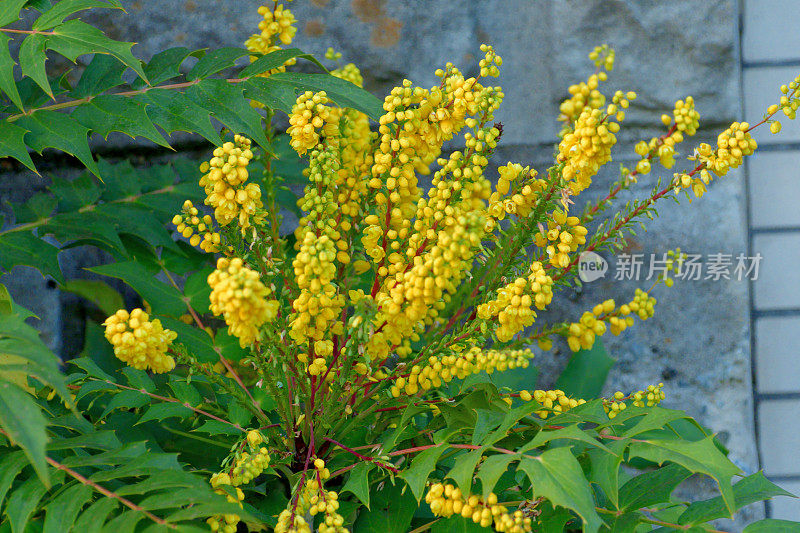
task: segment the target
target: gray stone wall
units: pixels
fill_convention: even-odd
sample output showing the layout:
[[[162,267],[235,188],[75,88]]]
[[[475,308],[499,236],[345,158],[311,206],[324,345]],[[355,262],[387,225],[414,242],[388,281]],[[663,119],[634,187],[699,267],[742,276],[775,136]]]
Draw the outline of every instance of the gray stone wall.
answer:
[[[321,58],[328,45],[343,53],[343,61],[356,63],[364,74],[366,87],[381,96],[405,77],[423,86],[434,83],[433,71],[450,60],[468,74],[475,72],[481,42],[493,44],[504,60],[500,80],[507,98],[497,118],[504,123],[503,145],[492,164],[519,161],[544,171],[551,159],[558,126],[554,116],[568,86],[586,78],[592,68],[585,56],[597,44],[607,43],[616,48],[616,66],[605,88],[637,91],[639,97],[628,114],[614,161],[596,178],[594,187],[577,200],[578,205],[604,194],[615,179],[618,162],[635,159],[631,144],[659,133],[659,115],[671,112],[675,100],[693,94],[702,117],[698,139],[712,140],[718,130],[741,116],[738,44],[738,3],[733,0],[483,0],[298,0],[289,5],[299,21],[296,46]],[[748,474],[758,469],[752,424],[747,282],[735,281],[693,281],[657,293],[656,317],[629,330],[617,338],[606,336],[607,349],[618,360],[610,379],[609,390],[632,390],[660,380],[665,382],[668,406],[684,408],[717,433],[730,449],[732,459]],[[257,26],[256,0],[123,0],[128,14],[96,11],[88,16],[116,38],[139,42],[134,51],[145,58],[166,47],[179,45],[197,48],[239,45]],[[637,253],[660,253],[677,246],[694,253],[746,253],[743,180],[734,173],[715,182],[703,199],[678,205],[665,201],[659,206],[660,217],[628,244]],[[574,317],[608,297],[627,302],[636,286],[649,287],[649,283],[613,282],[613,275],[586,286],[584,291],[559,300],[558,317]],[[563,349],[539,358],[545,385],[565,365],[570,353]],[[0,175],[0,183],[15,183],[13,196],[24,195],[41,185],[25,176]],[[25,302],[38,301],[45,292],[37,286],[12,283],[12,293]],[[671,177],[663,169],[643,178],[622,200],[647,194],[658,176]],[[12,194],[10,187],[0,187],[3,200]],[[698,141],[686,141],[684,152]],[[750,520],[762,510],[749,510]]]

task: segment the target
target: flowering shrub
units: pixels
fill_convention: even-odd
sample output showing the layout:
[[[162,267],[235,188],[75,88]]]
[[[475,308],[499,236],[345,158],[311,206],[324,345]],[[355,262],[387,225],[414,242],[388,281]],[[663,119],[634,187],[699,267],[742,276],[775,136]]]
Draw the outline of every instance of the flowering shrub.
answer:
[[[788,494],[758,473],[746,476],[726,456],[724,447],[683,412],[659,406],[668,391],[659,383],[604,398],[583,397],[584,369],[596,363],[600,336],[620,333],[654,315],[655,291],[671,285],[684,256],[673,250],[662,277],[621,304],[607,299],[568,322],[547,323],[539,315],[576,283],[579,254],[621,247],[633,224],[654,213],[655,202],[683,194],[701,197],[712,179],[723,176],[757,148],[750,132],[765,123],[777,134],[777,112],[795,117],[800,77],[781,88],[783,95],[758,124],[736,122],[718,136],[717,145],[690,145],[701,119],[691,96],[678,100],[662,135],[636,143],[636,167],[625,169],[606,197],[579,210],[578,198],[608,161],[635,93],[618,89],[608,99],[602,89],[614,65],[614,50],[604,45],[589,53],[597,71],[569,89],[558,118],[564,124],[552,167],[539,171],[512,161],[491,172],[488,166],[504,130],[493,118],[505,95],[496,84],[503,60],[491,46],[482,44],[476,77],[468,77],[451,63],[436,71],[437,84],[428,89],[405,80],[380,102],[360,88],[362,76],[352,63],[318,75],[287,71],[298,59],[317,60],[290,48],[296,20],[287,6],[274,2],[258,9],[264,20],[243,49],[165,50],[145,64],[130,54],[131,43],[115,42],[69,13],[89,6],[116,8],[116,1],[46,3],[6,0],[0,8],[0,154],[36,170],[28,151],[55,148],[78,157],[90,173],[71,181],[54,179],[51,190],[15,207],[16,225],[0,232],[0,268],[33,265],[67,289],[91,299],[109,318],[87,327],[86,351],[62,373],[58,360],[24,321],[30,314],[0,293],[0,432],[0,502],[6,531],[179,530],[307,532],[538,531],[715,531],[709,523],[761,499]],[[115,131],[169,145],[163,134],[184,130],[204,137],[216,146],[201,165],[180,160],[143,169],[94,159],[86,135]],[[129,313],[118,294],[101,282],[65,280],[56,259],[61,248],[89,243],[107,250],[115,260],[92,271],[124,280],[144,301]],[[534,390],[532,378],[512,387],[502,376],[521,373],[559,337],[575,352],[558,390]],[[649,195],[621,209],[592,231],[589,222],[616,205],[619,194],[658,165],[670,170]],[[76,84],[46,76],[46,49],[68,57],[95,54]],[[706,501],[682,502],[672,492],[693,473],[714,479],[720,495]],[[41,11],[30,29],[6,29],[24,7]],[[789,531],[800,525],[764,519],[746,531]],[[18,59],[22,78],[15,78],[9,38],[24,38]],[[299,215],[293,233],[280,232],[287,209]],[[276,110],[289,114],[285,135],[272,127]],[[304,186],[299,199],[283,183]],[[136,79],[122,81],[128,68]]]

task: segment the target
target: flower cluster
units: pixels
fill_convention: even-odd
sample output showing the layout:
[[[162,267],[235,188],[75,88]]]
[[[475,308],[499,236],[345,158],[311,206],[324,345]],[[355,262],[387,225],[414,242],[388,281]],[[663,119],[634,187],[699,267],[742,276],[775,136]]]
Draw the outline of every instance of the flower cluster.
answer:
[[[260,33],[251,35],[244,44],[250,52],[261,54],[268,54],[281,49],[277,41],[285,45],[290,45],[296,33],[295,18],[289,9],[282,5],[275,2],[272,7],[264,6],[259,7],[258,12],[263,18],[259,23]],[[291,58],[282,65],[266,72],[260,76],[268,76],[274,73],[285,71],[287,66],[296,64],[296,58]],[[251,61],[255,61],[259,56],[251,56]]]
[[[312,529],[305,519],[306,512],[312,516],[322,513],[326,514],[323,520],[319,525],[319,533],[347,533],[347,529],[343,527],[344,519],[339,513],[338,494],[334,491],[325,491],[322,483],[330,477],[330,473],[322,459],[316,458],[313,462],[313,468],[310,475],[306,480],[294,504],[290,503],[290,507],[282,511],[278,517],[278,523],[275,528],[275,533],[311,533]]]
[[[685,100],[677,100],[673,114],[675,119],[664,113],[661,118],[663,124],[670,129],[668,133],[662,136],[651,138],[649,142],[641,141],[635,145],[635,152],[643,158],[636,164],[636,174],[645,175],[651,171],[651,161],[652,157],[658,157],[661,165],[665,168],[672,168],[675,163],[675,146],[684,141],[684,135],[693,136],[699,126],[699,113],[695,110],[693,97],[689,96]]]
[[[213,231],[212,226],[212,217],[208,215],[201,216],[197,208],[195,208],[190,200],[186,200],[183,205],[181,214],[175,215],[172,220],[177,230],[184,238],[188,238],[191,246],[199,246],[204,251],[208,253],[214,253],[219,251],[221,241],[221,237],[219,233]]]
[[[561,210],[555,210],[548,219],[547,228],[540,227],[540,231],[534,236],[534,242],[539,248],[544,248],[551,265],[561,268],[567,267],[571,261],[569,254],[576,251],[580,245],[585,244],[588,230],[580,224],[580,218],[573,216],[569,216]]]
[[[611,149],[616,143],[615,133],[619,131],[620,123],[625,117],[623,109],[629,107],[629,101],[636,98],[636,93],[632,92],[625,94],[618,90],[611,103],[604,112],[598,108],[586,107],[577,117],[573,130],[565,134],[559,144],[557,161],[564,164],[562,172],[563,178],[568,181],[571,193],[577,195],[591,184],[591,178],[596,175],[600,167],[611,161]],[[611,120],[612,115],[618,122]]]
[[[245,184],[249,176],[247,167],[253,156],[250,139],[235,134],[234,142],[225,142],[222,146],[215,149],[211,160],[202,164],[199,170],[204,173],[200,180],[200,185],[204,188],[206,195],[205,204],[213,207],[216,220],[221,226],[225,226],[237,219],[242,232],[251,225],[251,216],[259,224],[264,217],[256,212],[263,207],[260,187],[256,184]]]
[[[486,320],[496,316],[499,324],[495,331],[498,340],[505,342],[534,322],[536,313],[531,306],[543,311],[553,298],[552,290],[553,280],[545,271],[541,263],[537,261],[531,264],[529,276],[525,277],[520,277],[498,290],[496,298],[477,307],[477,317]]]
[[[172,342],[177,336],[176,332],[163,328],[159,319],[150,321],[149,315],[140,308],[136,308],[129,313],[125,310],[119,310],[104,321],[106,339],[113,345],[115,356],[134,368],[142,370],[150,369],[157,374],[172,370],[175,366],[175,359],[166,353]]]
[[[544,408],[544,409],[535,412],[539,417],[544,419],[551,415],[557,414],[586,403],[586,400],[569,398],[562,390],[557,389],[555,390],[536,390],[532,393],[526,390],[520,391],[519,396],[520,399],[527,402],[534,400]]]
[[[602,336],[609,327],[613,335],[618,335],[634,322],[633,314],[637,315],[641,320],[646,320],[653,316],[656,299],[641,289],[636,289],[633,300],[627,304],[622,305],[617,309],[613,299],[606,300],[601,304],[596,305],[591,312],[587,311],[583,314],[578,322],[572,323],[568,326],[568,344],[572,351],[577,351],[581,349],[590,349],[593,345],[597,336]]]
[[[503,220],[508,215],[515,215],[521,218],[526,218],[536,204],[542,191],[546,188],[546,182],[541,179],[536,179],[537,171],[516,163],[509,162],[508,164],[498,168],[499,175],[496,190],[490,196],[487,211],[489,216],[485,230],[488,233],[494,230],[497,221]]]
[[[663,383],[656,385],[649,385],[645,390],[641,390],[626,396],[623,392],[619,391],[615,392],[612,399],[603,399],[603,406],[610,419],[616,418],[617,414],[627,408],[626,401],[632,401],[632,404],[637,407],[651,407],[659,404],[665,397],[665,393],[662,391]]]
[[[329,100],[325,91],[316,93],[307,91],[298,97],[289,118],[289,127],[287,131],[291,138],[290,144],[298,154],[302,156],[310,149],[316,146],[320,141],[318,130],[322,129],[330,119],[331,108],[327,105]]]
[[[504,506],[498,503],[497,494],[490,493],[485,499],[477,495],[463,495],[460,489],[450,484],[435,483],[430,486],[425,498],[435,516],[446,518],[455,515],[460,515],[485,528],[492,526],[496,532],[519,533],[532,531],[532,522],[530,518],[525,516],[521,510],[517,510],[512,513]]]
[[[208,277],[208,283],[212,290],[210,297],[210,309],[216,315],[223,315],[230,334],[237,337],[242,347],[248,346],[260,338],[259,327],[275,319],[279,305],[277,300],[268,298],[273,292],[261,282],[257,272],[246,267],[240,258],[229,259],[220,257],[217,262],[217,268]]]
[[[212,476],[210,482],[216,493],[225,496],[230,503],[238,504],[241,508],[244,498],[244,492],[239,488],[234,486],[230,477],[227,473],[221,472]],[[240,519],[239,515],[231,514],[222,515],[211,517],[206,520],[212,532],[227,533],[236,533]],[[234,487],[234,494],[229,493],[224,487]]]
[[[518,368],[527,368],[529,360],[533,358],[533,354],[529,349],[513,350],[482,350],[476,346],[464,351],[442,356],[432,356],[428,358],[426,366],[413,365],[409,373],[396,379],[390,390],[393,396],[397,397],[404,393],[408,395],[413,395],[420,391],[427,391],[433,388],[437,388],[455,378],[463,379],[469,375],[484,372],[491,375],[495,370],[501,372]]]

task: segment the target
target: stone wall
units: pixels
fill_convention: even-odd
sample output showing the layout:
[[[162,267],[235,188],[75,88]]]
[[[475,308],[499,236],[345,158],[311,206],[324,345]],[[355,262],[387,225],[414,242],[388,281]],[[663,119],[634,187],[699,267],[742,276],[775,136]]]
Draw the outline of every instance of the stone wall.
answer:
[[[597,44],[608,43],[616,48],[616,66],[606,87],[634,90],[640,95],[628,115],[615,159],[577,203],[604,194],[615,177],[618,162],[634,159],[631,143],[658,133],[659,115],[671,112],[675,100],[693,94],[702,117],[699,138],[712,139],[718,129],[740,116],[740,75],[738,51],[738,3],[733,0],[484,0],[395,0],[297,0],[290,6],[299,21],[295,45],[319,58],[330,45],[363,70],[366,88],[381,96],[405,77],[423,86],[434,83],[433,71],[451,60],[467,74],[475,73],[481,42],[492,43],[504,59],[500,84],[504,87],[505,103],[497,118],[504,124],[503,147],[495,154],[494,166],[512,159],[544,169],[551,160],[558,124],[553,118],[568,85],[584,79],[592,69],[585,55]],[[757,469],[752,423],[747,282],[734,281],[692,281],[655,294],[659,300],[655,317],[606,342],[609,352],[618,359],[608,389],[632,390],[652,382],[665,381],[668,406],[685,408],[715,431],[730,449],[732,459],[748,473]],[[139,42],[134,51],[145,58],[166,47],[179,45],[194,48],[239,45],[258,26],[257,0],[122,0],[129,14],[98,11],[88,16],[116,38]],[[715,182],[702,200],[677,205],[666,201],[659,207],[660,217],[628,244],[630,250],[640,253],[660,253],[677,246],[694,253],[747,252],[742,177],[734,173]],[[614,282],[611,275],[575,294],[554,313],[571,318],[611,295],[619,302],[629,300],[637,284]],[[40,185],[28,176],[5,174],[0,177],[0,195],[24,195]],[[563,349],[552,355],[538,357],[547,384],[566,362],[569,352]],[[12,283],[12,292],[24,303],[41,300],[44,288]],[[623,200],[647,194],[658,176],[670,177],[663,169],[644,178]]]

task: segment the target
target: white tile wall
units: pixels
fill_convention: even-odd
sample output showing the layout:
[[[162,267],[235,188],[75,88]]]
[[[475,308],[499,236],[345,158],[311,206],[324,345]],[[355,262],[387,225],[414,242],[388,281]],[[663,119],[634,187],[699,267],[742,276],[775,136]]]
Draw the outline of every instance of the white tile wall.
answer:
[[[800,308],[800,232],[758,234],[754,236],[752,255],[760,253],[762,257],[758,278],[753,284],[755,306],[756,310],[769,310],[792,309]],[[800,161],[800,152],[797,159]]]
[[[782,94],[779,89],[782,84],[789,84],[800,72],[800,66],[792,67],[768,67],[748,68],[743,71],[743,84],[745,119],[752,124],[760,122],[770,105],[777,103]],[[800,122],[789,120],[780,110],[774,118],[779,118],[783,126],[783,131],[778,135],[772,135],[767,127],[760,127],[753,132],[753,137],[761,144],[795,142],[800,141]],[[800,56],[800,48],[796,51]]]
[[[800,18],[800,3],[796,0],[745,0],[744,7],[743,57],[746,62],[789,60],[796,60],[799,54],[800,46],[800,33],[796,24]]]
[[[750,189],[751,223],[753,228],[789,226],[800,227],[800,162],[797,151],[765,151],[761,152],[757,150],[750,159],[748,165]],[[800,129],[800,121],[794,126]]]
[[[800,463],[797,456],[800,449],[800,399],[787,399],[785,400],[767,400],[759,402],[758,411],[758,423],[762,438],[762,451],[763,467],[766,475],[792,476],[800,474]]]
[[[767,317],[755,319],[755,332],[756,346],[754,355],[757,369],[757,385],[759,393],[773,393],[794,392],[800,389],[800,316],[788,317]]]
[[[796,521],[800,519],[800,498],[778,497],[771,501],[772,514],[772,518]],[[782,488],[795,495],[800,495],[800,481],[792,481],[788,482],[778,483]]]

